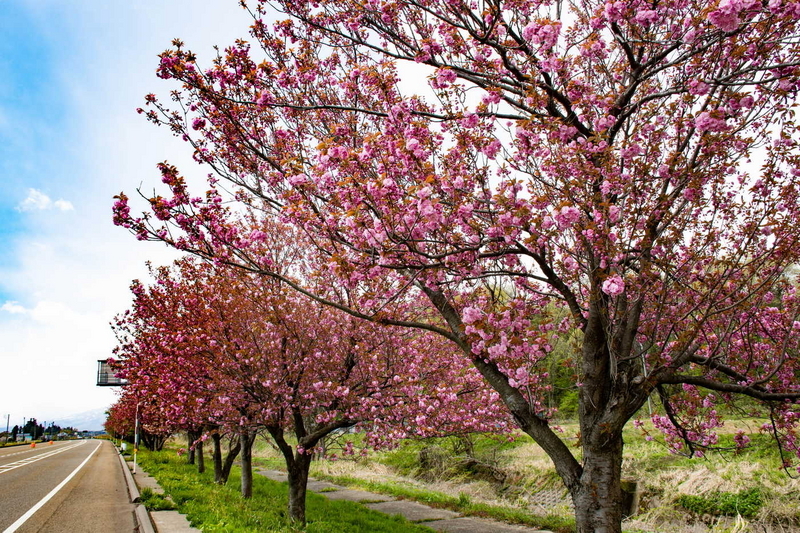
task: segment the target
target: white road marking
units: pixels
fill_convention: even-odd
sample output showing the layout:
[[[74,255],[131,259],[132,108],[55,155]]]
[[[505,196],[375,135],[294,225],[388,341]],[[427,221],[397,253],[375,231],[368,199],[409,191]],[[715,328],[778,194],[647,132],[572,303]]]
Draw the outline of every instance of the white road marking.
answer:
[[[4,465],[0,465],[0,474],[32,463],[52,456],[74,448],[83,444],[88,441],[82,441],[82,442],[65,447],[43,453],[35,456],[20,460]]]
[[[91,458],[96,452],[102,444],[100,441],[97,446],[82,463],[57,486],[49,493],[23,515],[19,519],[6,529],[3,533],[13,533],[20,527],[66,485],[81,469]]]
[[[5,458],[23,454],[33,452],[41,452],[43,448],[29,448],[22,451],[4,454],[0,454],[0,459],[5,459]]]

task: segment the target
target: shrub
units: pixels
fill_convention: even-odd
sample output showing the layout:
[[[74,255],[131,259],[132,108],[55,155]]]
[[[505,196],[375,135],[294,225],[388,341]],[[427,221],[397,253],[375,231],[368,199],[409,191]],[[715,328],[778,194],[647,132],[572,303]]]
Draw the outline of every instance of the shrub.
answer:
[[[763,504],[763,496],[760,488],[752,488],[738,493],[722,492],[717,492],[704,496],[683,495],[678,498],[679,505],[696,514],[705,514],[731,516],[741,515],[746,518],[752,518],[757,515]]]

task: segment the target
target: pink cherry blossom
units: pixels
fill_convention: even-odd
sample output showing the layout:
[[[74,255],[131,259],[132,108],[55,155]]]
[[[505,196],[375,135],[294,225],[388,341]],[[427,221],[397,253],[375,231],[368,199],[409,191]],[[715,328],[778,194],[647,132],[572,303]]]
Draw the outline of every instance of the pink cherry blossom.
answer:
[[[610,296],[614,297],[618,295],[625,291],[625,286],[624,282],[619,275],[615,274],[605,280],[602,284],[602,291]]]

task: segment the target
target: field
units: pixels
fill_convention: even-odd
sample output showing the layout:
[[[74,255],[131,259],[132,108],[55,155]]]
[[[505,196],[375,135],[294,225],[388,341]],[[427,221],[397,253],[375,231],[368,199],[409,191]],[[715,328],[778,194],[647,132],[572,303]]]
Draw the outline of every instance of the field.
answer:
[[[624,529],[629,532],[681,531],[692,532],[781,532],[800,531],[800,477],[796,470],[784,471],[777,447],[769,437],[759,431],[760,420],[740,420],[728,423],[717,446],[731,451],[709,451],[704,458],[690,458],[671,454],[658,437],[647,441],[641,430],[630,427],[625,436],[626,450],[622,478],[636,483],[639,498],[638,513],[625,521]],[[572,530],[571,505],[545,454],[524,435],[516,435],[511,438],[480,436],[402,442],[396,449],[353,458],[315,461],[312,465],[312,476],[455,509],[468,514],[486,516],[565,532]],[[263,467],[281,469],[283,459],[266,443],[262,442],[257,449],[255,464]],[[750,434],[750,445],[737,453],[733,451],[733,434],[740,429]],[[564,424],[564,437],[577,442],[575,424]],[[358,435],[348,435],[343,437],[358,440]],[[336,449],[335,443],[330,443],[329,452]]]
[[[628,533],[657,532],[686,532],[691,533],[800,532],[800,477],[795,470],[784,471],[777,447],[769,437],[759,431],[760,420],[738,420],[728,424],[717,445],[728,451],[709,451],[704,458],[692,458],[671,454],[658,438],[647,439],[641,429],[629,428],[625,434],[626,448],[623,470],[628,487],[637,486],[638,512],[624,521],[623,528]],[[314,477],[458,511],[464,514],[486,517],[567,533],[575,530],[570,503],[545,454],[524,435],[500,436],[475,435],[467,437],[402,441],[395,449],[342,458],[318,460],[311,464]],[[205,531],[300,531],[286,523],[286,486],[254,475],[254,498],[244,502],[238,494],[239,474],[235,467],[227,487],[213,485],[210,471],[201,475],[174,451],[186,443],[181,439],[159,453],[142,452],[142,466],[158,480],[181,511]],[[383,516],[354,503],[329,501],[320,495],[308,493],[308,531],[394,532],[431,530],[391,517]],[[282,459],[268,441],[259,438],[254,449],[254,467],[284,470]],[[329,457],[347,440],[360,443],[360,434],[348,434],[326,444]],[[733,436],[738,429],[747,432],[752,442],[744,449],[733,452]],[[577,444],[575,424],[562,425],[564,438]]]

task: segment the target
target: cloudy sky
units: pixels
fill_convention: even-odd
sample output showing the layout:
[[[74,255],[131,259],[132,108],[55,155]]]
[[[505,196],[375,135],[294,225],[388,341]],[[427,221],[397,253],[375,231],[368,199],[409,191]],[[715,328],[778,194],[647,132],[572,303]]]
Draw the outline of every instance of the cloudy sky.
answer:
[[[134,112],[149,91],[165,97],[172,86],[154,76],[158,53],[169,47],[171,39],[181,37],[206,65],[212,56],[214,43],[223,46],[246,34],[249,18],[235,0],[142,0],[135,2],[109,2],[105,0],[0,0],[0,415],[4,431],[6,415],[10,413],[12,426],[34,416],[41,422],[110,405],[114,400],[113,389],[95,387],[96,360],[108,358],[115,342],[107,323],[130,304],[128,285],[132,279],[144,276],[144,260],[166,263],[175,256],[156,243],[142,243],[111,223],[112,196],[123,190],[130,194],[140,185],[151,189],[160,183],[155,163],[168,159],[187,173],[204,173],[190,162],[188,148],[163,129],[151,125]]]

